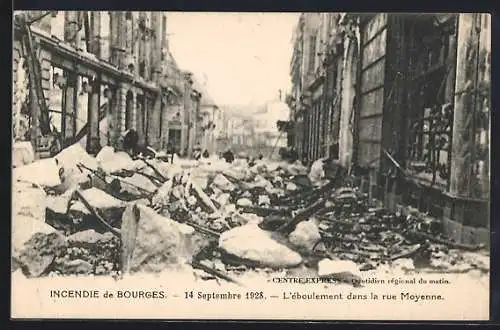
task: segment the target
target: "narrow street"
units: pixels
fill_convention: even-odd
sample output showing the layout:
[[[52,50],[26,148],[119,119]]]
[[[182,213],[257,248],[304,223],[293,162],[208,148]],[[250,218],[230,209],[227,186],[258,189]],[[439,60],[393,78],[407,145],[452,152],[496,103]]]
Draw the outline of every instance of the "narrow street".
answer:
[[[89,277],[133,283],[135,278],[155,277],[171,281],[181,278],[183,287],[204,288],[199,300],[219,299],[215,290],[236,287],[256,290],[254,299],[268,288],[287,287],[274,298],[291,301],[314,299],[365,300],[374,293],[363,289],[378,287],[390,299],[417,302],[457,299],[465,293],[477,300],[477,311],[488,304],[490,274],[489,239],[490,70],[489,19],[483,14],[430,15],[299,13],[265,19],[266,14],[228,14],[211,20],[209,12],[192,34],[191,21],[200,17],[185,13],[137,12],[19,12],[16,19],[14,49],[12,274],[26,289],[31,281]],[[243,68],[233,68],[230,59],[237,51],[207,46],[190,38],[218,38],[229,29],[220,22],[232,22],[248,43],[234,44],[248,75],[240,81],[229,74],[242,75]],[[268,24],[282,18],[283,27],[276,23],[274,51],[283,63],[273,77],[273,49],[252,24]],[[266,64],[250,64],[247,45]],[[337,288],[328,298],[310,290],[311,286],[329,290]],[[181,68],[180,63],[192,66],[192,72]],[[456,43],[459,38],[471,38],[470,42]]]

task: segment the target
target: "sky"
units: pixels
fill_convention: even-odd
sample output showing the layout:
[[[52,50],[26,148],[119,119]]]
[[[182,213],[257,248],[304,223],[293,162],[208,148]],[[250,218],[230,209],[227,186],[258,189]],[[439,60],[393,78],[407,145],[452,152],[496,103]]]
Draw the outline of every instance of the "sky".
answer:
[[[298,14],[294,13],[216,13],[176,12],[167,14],[167,26],[170,49],[181,69],[191,71],[199,82],[203,83],[206,76],[206,89],[214,101],[219,105],[242,104],[260,104],[278,98],[279,89],[286,90],[290,87],[289,65],[293,47],[291,42],[293,29],[298,19]]]

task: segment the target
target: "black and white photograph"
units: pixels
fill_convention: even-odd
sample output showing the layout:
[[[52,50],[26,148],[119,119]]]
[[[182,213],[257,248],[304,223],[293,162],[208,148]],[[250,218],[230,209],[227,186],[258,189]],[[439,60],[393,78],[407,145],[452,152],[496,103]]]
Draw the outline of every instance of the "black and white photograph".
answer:
[[[216,12],[138,11],[13,11],[12,60],[12,183],[11,318],[75,318],[393,320],[488,320],[490,316],[490,267],[491,15],[481,13]]]

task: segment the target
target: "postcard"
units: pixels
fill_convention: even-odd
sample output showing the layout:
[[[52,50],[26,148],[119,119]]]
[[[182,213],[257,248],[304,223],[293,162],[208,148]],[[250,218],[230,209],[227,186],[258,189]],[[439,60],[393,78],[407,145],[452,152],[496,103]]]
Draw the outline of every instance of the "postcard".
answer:
[[[294,13],[117,11],[14,11],[13,16],[12,185],[11,318],[16,319],[148,319],[181,320],[488,320],[490,316],[490,216],[491,16],[483,13],[365,13],[331,12]]]

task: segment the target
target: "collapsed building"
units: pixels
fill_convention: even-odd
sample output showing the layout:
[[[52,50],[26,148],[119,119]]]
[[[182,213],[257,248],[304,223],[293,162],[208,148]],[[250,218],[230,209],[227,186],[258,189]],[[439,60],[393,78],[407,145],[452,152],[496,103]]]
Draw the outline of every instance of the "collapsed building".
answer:
[[[37,157],[45,157],[50,151],[50,146],[55,135],[62,149],[79,141],[90,153],[96,154],[102,146],[117,146],[122,133],[130,129],[137,130],[140,143],[158,150],[170,148],[177,153],[190,156],[195,145],[203,143],[197,140],[205,116],[200,110],[202,95],[191,72],[180,70],[169,48],[166,12],[94,12],[72,11],[50,12],[25,11],[15,13],[13,51],[13,75],[14,97],[13,101],[14,135],[15,141],[31,141]]]
[[[370,195],[384,200],[387,206],[394,208],[402,204],[411,205],[442,219],[445,232],[458,240],[469,242],[489,241],[489,211],[491,83],[491,20],[489,14],[384,14],[303,13],[294,32],[294,49],[291,65],[293,89],[287,99],[292,111],[288,133],[301,159],[308,164],[322,157],[332,157],[352,172],[366,176],[366,190]]]
[[[440,221],[411,207],[402,207],[396,212],[380,206],[376,189],[365,192],[363,179],[349,174],[341,165],[327,171],[316,164],[309,168],[297,162],[274,161],[266,157],[252,162],[239,158],[230,164],[216,157],[198,160],[179,158],[172,163],[157,154],[135,155],[104,145],[94,158],[91,139],[96,137],[87,132],[87,151],[78,143],[73,143],[52,156],[13,168],[13,229],[12,270],[30,277],[70,275],[120,275],[167,272],[169,277],[180,267],[204,281],[218,279],[241,284],[245,276],[257,273],[264,280],[274,277],[319,277],[326,282],[344,282],[358,287],[364,275],[441,273],[466,274],[467,279],[477,277],[485,283],[489,269],[489,256],[485,244],[464,244],[442,230]],[[119,125],[119,132],[134,126],[149,145],[151,123],[141,117],[130,117],[132,107],[125,96],[121,108],[111,103],[111,122]],[[172,103],[177,112],[172,113],[176,131],[170,135],[172,124],[168,118],[167,142],[175,138],[174,145],[181,147],[194,136],[207,136],[203,134],[187,134],[184,118],[192,115]],[[33,112],[28,132],[35,135],[35,147],[47,131],[46,113]],[[65,63],[75,70],[94,69],[103,64],[84,55],[81,63],[74,59]],[[38,100],[40,89],[30,88],[31,111],[44,111],[43,101]],[[88,97],[89,123],[96,125],[95,115],[97,92]],[[184,99],[198,99],[178,88],[172,83],[166,90]],[[22,54],[30,54],[32,35],[25,30]],[[62,99],[69,97],[74,102],[75,90],[67,87]],[[33,28],[35,39],[38,34],[47,44],[51,42],[43,33]],[[181,78],[191,84],[192,76],[184,71]],[[52,61],[60,58],[55,55],[66,45],[49,54]],[[105,74],[123,72],[111,66]],[[115,82],[121,85],[128,75],[123,74]],[[71,126],[69,136],[74,138],[76,130]],[[68,109],[72,111],[79,105],[72,102]],[[117,111],[121,113],[118,121],[114,120]],[[30,70],[46,75],[45,70]],[[175,62],[169,54],[166,61]],[[59,82],[65,88],[65,78]],[[28,61],[30,67],[37,61]]]

